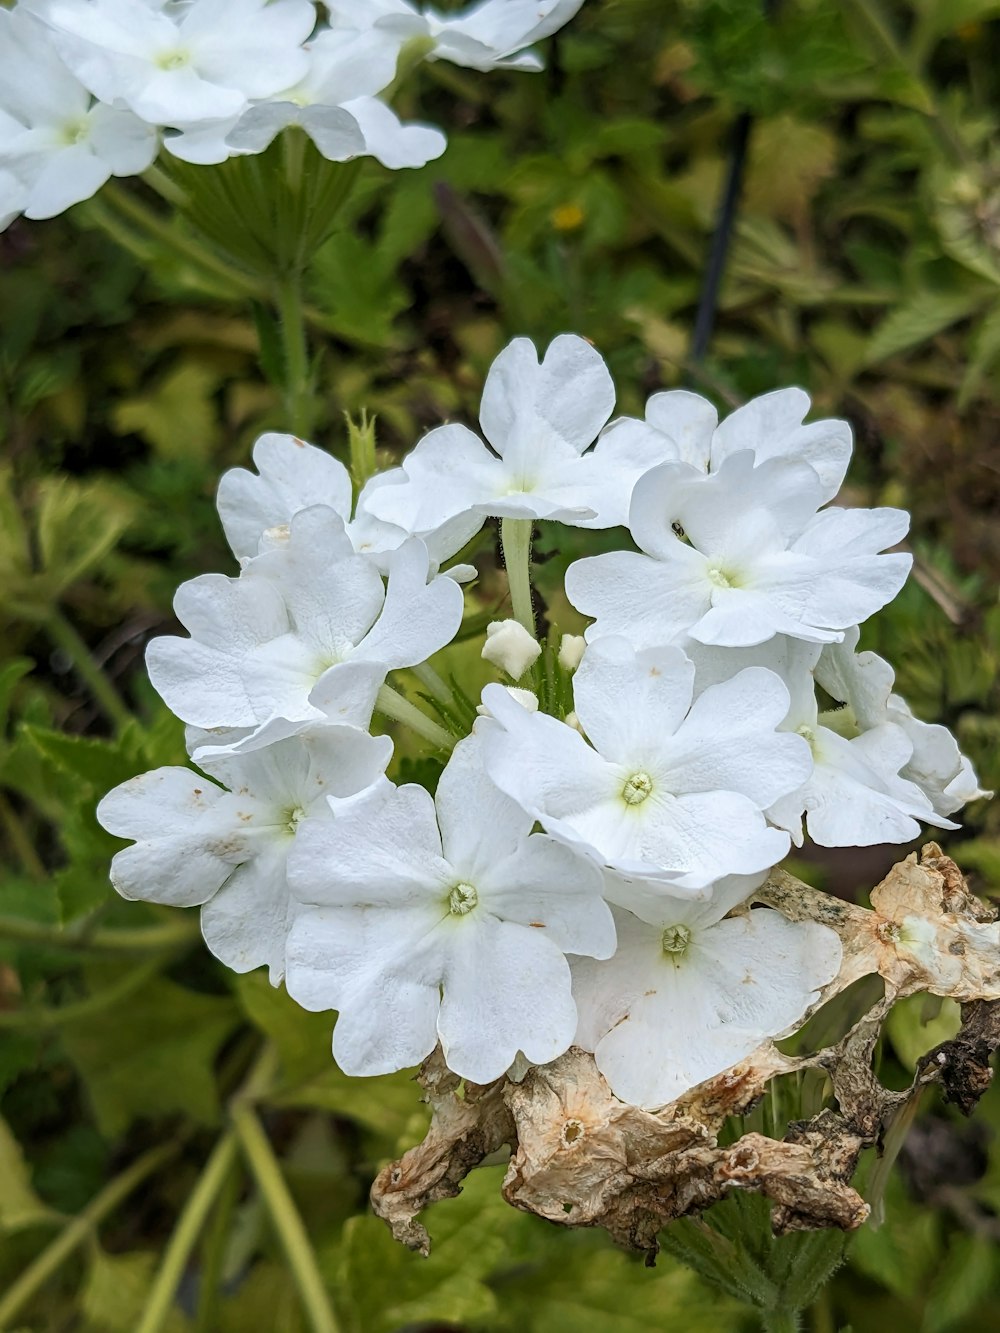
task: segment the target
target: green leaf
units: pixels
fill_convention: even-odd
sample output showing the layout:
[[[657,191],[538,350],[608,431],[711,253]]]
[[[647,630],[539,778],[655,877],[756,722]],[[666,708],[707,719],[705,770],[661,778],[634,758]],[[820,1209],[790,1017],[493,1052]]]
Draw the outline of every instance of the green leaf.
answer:
[[[83,1018],[62,1028],[65,1050],[84,1082],[101,1132],[110,1137],[118,1136],[140,1117],[159,1118],[178,1111],[202,1123],[215,1123],[220,1112],[213,1064],[216,1054],[237,1021],[237,1012],[230,999],[197,993],[159,977],[133,995],[115,1012],[113,1021],[96,1022]],[[121,978],[121,967],[103,966],[87,970],[94,992]]]
[[[661,1235],[661,1243],[664,1249],[702,1278],[728,1295],[746,1303],[764,1308],[772,1308],[776,1302],[777,1288],[764,1269],[742,1244],[732,1242],[710,1226],[688,1219],[681,1219],[670,1224]]]
[[[1000,0],[918,0],[915,6],[920,12],[922,26],[927,38],[937,38],[969,25],[978,24],[994,18],[1000,13]]]
[[[982,837],[963,842],[961,848],[961,862],[964,870],[978,869],[989,883],[1000,883],[1000,838]]]
[[[7,1032],[0,1041],[0,1099],[21,1074],[37,1069],[41,1048],[41,1041],[37,1036],[25,1034]]]
[[[51,879],[41,882],[27,877],[9,876],[0,880],[0,915],[38,923],[55,924],[59,918],[57,896]]]
[[[621,1253],[598,1236],[531,1225],[535,1219],[524,1218],[522,1228],[525,1253],[517,1254],[518,1266],[497,1275],[493,1284],[500,1302],[500,1316],[495,1327],[506,1333],[538,1328],[580,1333],[647,1333],[651,1330],[671,1328],[686,1333],[742,1333],[748,1326],[745,1306],[723,1296],[662,1251],[655,1268],[646,1268],[639,1257]]]
[[[940,1246],[941,1216],[931,1211],[916,1211],[907,1205],[901,1181],[895,1175],[890,1178],[887,1194],[887,1221],[877,1229],[867,1225],[859,1229],[852,1240],[851,1266],[891,1292],[898,1299],[908,1303],[917,1299],[935,1270]]]
[[[13,658],[0,668],[0,742],[1,744],[8,723],[13,695],[18,682],[33,669],[34,663],[26,658]]]
[[[956,1036],[961,1026],[960,1007],[955,1001],[922,994],[917,994],[896,1002],[885,1020],[883,1031],[890,1039],[898,1057],[906,1068],[913,1070],[922,1056],[938,1045]]]
[[[30,1173],[19,1145],[6,1121],[0,1117],[0,1206],[0,1234],[11,1234],[19,1230],[53,1220],[54,1214],[41,1200],[32,1187]]]
[[[986,1328],[996,1310],[992,1305],[983,1305],[991,1299],[1000,1266],[995,1242],[986,1236],[957,1234],[951,1237],[941,1271],[937,1274],[928,1298],[921,1333],[946,1333],[970,1317],[983,1304],[981,1327]]]
[[[869,343],[865,360],[866,364],[871,366],[926,342],[941,331],[970,316],[983,304],[984,296],[978,293],[927,290],[918,292],[898,306],[876,329]]]
[[[496,1318],[498,1301],[483,1279],[505,1259],[508,1235],[518,1224],[518,1215],[502,1198],[499,1191],[503,1168],[480,1168],[469,1177],[459,1198],[430,1213],[429,1224],[434,1248],[426,1259],[394,1241],[385,1224],[370,1215],[351,1218],[346,1224],[331,1266],[333,1289],[346,1333],[394,1333],[401,1328],[429,1323],[460,1324]]]
[[[1000,303],[988,311],[977,325],[971,337],[968,362],[960,390],[959,407],[964,409],[978,392],[983,380],[994,368],[1000,358]]]
[[[398,279],[394,260],[380,251],[379,247],[351,231],[338,231],[317,254],[310,275],[314,295],[327,313],[336,333],[362,346],[389,348],[399,343],[399,336],[394,327],[396,317],[410,304],[410,297]]]
[[[159,456],[167,460],[204,459],[211,455],[218,437],[218,413],[213,400],[222,383],[222,371],[201,361],[185,359],[168,372],[149,392],[124,400],[114,411],[112,421],[118,434],[138,434],[148,441]]]
[[[134,520],[137,510],[136,503],[121,489],[100,481],[79,483],[64,477],[46,477],[39,486],[36,516],[38,541],[42,564],[57,591],[67,588],[97,567]]]
[[[283,989],[271,987],[262,971],[236,978],[235,993],[243,1012],[259,1031],[273,1041],[281,1058],[281,1081],[270,1101],[273,1105],[315,1109],[332,1113],[354,1121],[378,1136],[383,1151],[389,1153],[420,1140],[426,1128],[429,1116],[411,1074],[402,1073],[369,1078],[347,1077],[333,1062],[331,1047],[334,1013],[309,1013],[295,1004]]]
[[[120,1254],[109,1254],[97,1246],[91,1250],[89,1271],[81,1299],[82,1310],[87,1322],[88,1333],[132,1333],[138,1327],[161,1255],[154,1251],[132,1251]],[[185,1333],[191,1325],[176,1308],[157,1327],[161,1333]]]
[[[69,734],[51,729],[25,724],[21,732],[56,771],[103,793],[135,774],[136,752],[140,743],[140,730],[137,723],[132,723],[118,740],[112,741]]]

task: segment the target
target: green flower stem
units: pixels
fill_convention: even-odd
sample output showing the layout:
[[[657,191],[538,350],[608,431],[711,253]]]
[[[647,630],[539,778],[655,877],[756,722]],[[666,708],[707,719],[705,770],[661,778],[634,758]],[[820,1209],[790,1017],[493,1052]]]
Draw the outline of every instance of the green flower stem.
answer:
[[[787,1309],[781,1308],[761,1311],[761,1320],[764,1333],[799,1333],[801,1326],[798,1312]]]
[[[234,1104],[232,1123],[237,1139],[259,1188],[271,1220],[285,1253],[309,1326],[313,1333],[339,1333],[339,1325],[331,1306],[315,1255],[300,1214],[281,1172],[280,1166],[253,1106],[247,1098],[239,1098]]]
[[[26,873],[34,880],[43,881],[47,876],[46,869],[23,825],[16,811],[4,795],[0,792],[0,822]]]
[[[536,632],[530,576],[531,539],[533,519],[502,518],[501,523],[501,544],[507,573],[514,616],[534,638]]]
[[[425,662],[412,667],[414,674],[430,695],[443,704],[447,705],[452,703],[454,698],[453,692],[448,685],[429,663]]]
[[[62,1231],[20,1275],[0,1298],[0,1331],[10,1329],[20,1312],[54,1275],[73,1251],[92,1237],[98,1228],[142,1183],[178,1155],[184,1139],[179,1136],[172,1141],[152,1149],[141,1156],[97,1194],[78,1216],[68,1223]]]
[[[160,167],[154,164],[143,173],[143,181],[173,207],[182,208],[188,204],[188,196],[186,191],[170,177],[168,173]]]
[[[0,1010],[0,1031],[21,1029],[36,1030],[55,1028],[63,1024],[90,1018],[108,1008],[117,1005],[163,969],[167,959],[161,955],[131,969],[115,983],[78,1002],[52,1007],[28,1007],[12,1010]]]
[[[308,436],[312,424],[313,408],[310,382],[309,357],[302,292],[301,272],[291,272],[276,285],[275,302],[279,316],[285,372],[284,403],[287,425],[291,432],[300,436]]]
[[[238,1202],[243,1172],[234,1168],[229,1173],[224,1182],[215,1205],[214,1212],[201,1248],[201,1262],[199,1272],[199,1289],[194,1333],[216,1333],[218,1326],[218,1305],[234,1211]]]
[[[62,928],[12,917],[0,916],[0,940],[42,948],[115,956],[166,951],[193,943],[199,936],[197,921],[181,921],[150,928],[88,930],[86,924]]]
[[[75,668],[108,719],[120,730],[132,722],[132,714],[107,676],[94,660],[87,645],[73,625],[58,607],[52,607],[46,614],[44,627],[53,643],[69,657]]]
[[[176,1292],[195,1244],[211,1209],[237,1162],[238,1146],[235,1128],[230,1128],[221,1136],[185,1205],[168,1243],[136,1333],[159,1333],[172,1313]]]
[[[385,684],[379,690],[375,706],[377,710],[390,719],[400,722],[439,748],[450,750],[454,748],[456,741],[454,737],[389,685]]]

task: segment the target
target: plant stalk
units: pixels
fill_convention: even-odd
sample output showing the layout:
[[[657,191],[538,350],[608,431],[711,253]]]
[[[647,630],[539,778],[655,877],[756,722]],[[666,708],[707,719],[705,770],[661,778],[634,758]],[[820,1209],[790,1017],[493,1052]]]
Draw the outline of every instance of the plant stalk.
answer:
[[[25,1029],[39,1031],[90,1018],[106,1009],[119,1004],[161,971],[167,960],[163,957],[155,957],[131,969],[116,982],[79,1001],[60,1006],[32,1007],[0,1011],[0,1031]]]
[[[277,285],[276,298],[281,334],[285,375],[284,392],[284,407],[289,428],[295,435],[305,437],[310,433],[313,415],[310,388],[309,356],[302,296],[302,277],[300,271],[287,274]]]
[[[214,1202],[224,1186],[237,1159],[238,1147],[235,1130],[231,1127],[221,1136],[185,1205],[168,1243],[136,1333],[159,1333],[171,1315],[177,1290],[196,1242]]]
[[[501,544],[508,580],[514,616],[534,638],[536,633],[530,574],[531,541],[533,520],[527,519],[501,518]]]
[[[35,947],[115,956],[165,951],[195,942],[200,932],[196,923],[184,921],[151,928],[87,930],[86,924],[62,928],[2,915],[0,919],[0,939]]]
[[[443,704],[448,705],[453,702],[453,692],[448,685],[429,663],[425,662],[412,667],[414,674],[430,695]]]
[[[406,725],[413,731],[439,748],[450,750],[454,748],[456,742],[454,737],[389,685],[385,684],[379,689],[375,708],[385,716]]]
[[[39,881],[46,879],[47,873],[44,865],[24,827],[22,822],[16,811],[4,795],[0,792],[0,822],[25,871],[30,878]]]
[[[301,1217],[282,1174],[279,1164],[254,1108],[248,1100],[239,1098],[233,1109],[232,1123],[237,1139],[259,1188],[274,1227],[283,1248],[312,1333],[339,1333],[339,1325],[330,1303],[314,1252]]]
[[[146,1180],[177,1155],[184,1140],[178,1138],[148,1151],[98,1193],[80,1214],[66,1225],[63,1230],[21,1274],[0,1298],[0,1331],[10,1329],[22,1309],[45,1285],[75,1249],[92,1237],[97,1228]]]
[[[798,1312],[785,1308],[778,1308],[767,1310],[761,1310],[760,1317],[764,1333],[798,1333],[801,1327]]]

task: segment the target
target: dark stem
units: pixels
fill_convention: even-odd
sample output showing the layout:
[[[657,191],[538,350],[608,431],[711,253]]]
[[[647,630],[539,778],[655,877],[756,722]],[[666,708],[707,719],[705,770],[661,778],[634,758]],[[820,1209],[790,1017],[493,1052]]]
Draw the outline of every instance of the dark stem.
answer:
[[[714,326],[719,294],[744,177],[747,152],[754,117],[749,111],[740,112],[734,125],[727,172],[711,243],[705,280],[699,302],[692,339],[691,360],[696,365],[704,360]]]

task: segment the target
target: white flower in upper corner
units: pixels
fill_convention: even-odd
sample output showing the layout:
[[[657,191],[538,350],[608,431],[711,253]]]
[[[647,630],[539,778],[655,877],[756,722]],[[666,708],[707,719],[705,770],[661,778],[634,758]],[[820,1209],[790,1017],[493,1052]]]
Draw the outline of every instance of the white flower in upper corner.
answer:
[[[895,724],[904,731],[912,747],[912,755],[901,771],[901,776],[918,786],[928,799],[939,816],[949,816],[968,802],[993,794],[980,788],[970,761],[962,754],[953,735],[943,725],[926,723],[914,717],[906,701],[891,690],[896,680],[891,666],[871,651],[857,653],[860,632],[856,629],[847,633],[843,643],[825,647],[816,668],[816,678],[827,692],[846,706],[840,718],[841,728],[850,727],[867,730],[886,722]]]
[[[573,960],[574,991],[581,1020],[574,1044],[594,1053],[597,1066],[616,1096],[627,1103],[652,1110],[670,1103],[695,1086],[737,1064],[767,1040],[790,1034],[799,1027],[839,971],[843,949],[837,934],[815,922],[791,922],[774,909],[758,908],[727,916],[759,886],[759,878],[732,877],[716,884],[707,902],[664,899],[641,918],[617,907],[614,912],[619,944],[615,955],[607,961]]]
[[[767,811],[770,821],[789,831],[796,846],[803,843],[803,815],[811,840],[823,846],[866,846],[909,841],[920,834],[920,822],[946,827],[957,827],[934,810],[930,800],[906,773],[914,748],[905,731],[891,719],[885,706],[892,677],[890,668],[878,658],[873,660],[889,673],[880,711],[871,708],[862,724],[850,707],[819,712],[814,675],[829,690],[835,681],[817,665],[831,649],[778,636],[766,643],[749,649],[721,649],[692,644],[688,647],[696,667],[696,689],[704,689],[748,666],[765,667],[779,674],[790,692],[790,707],[780,729],[802,736],[810,745],[813,761],[812,772],[799,788],[775,802]],[[838,684],[832,691],[835,698],[841,691]]]
[[[562,334],[552,342],[540,364],[534,345],[526,338],[515,339],[494,361],[484,387],[479,420],[492,450],[470,430],[458,423],[439,427],[424,437],[402,463],[407,482],[372,494],[367,505],[374,515],[416,533],[430,531],[462,516],[478,516],[478,527],[488,516],[524,519],[550,519],[578,526],[611,526],[624,521],[633,477],[606,468],[596,452],[585,453],[610,415],[615,399],[614,387],[603,359],[583,338]]]
[[[387,586],[371,562],[355,553],[340,515],[322,504],[295,514],[286,532],[277,534],[274,546],[246,563],[238,579],[209,574],[182,585],[175,599],[175,614],[192,635],[189,639],[165,637],[152,640],[146,653],[150,679],[166,703],[182,720],[200,728],[245,728],[245,737],[224,747],[255,748],[329,720],[367,726],[378,689],[389,670],[422,662],[452,639],[461,624],[464,596],[455,581],[441,576],[431,578],[426,546],[410,538],[390,557]],[[202,749],[195,760],[213,751]]]
[[[846,420],[829,419],[803,425],[810,403],[808,395],[799,388],[788,388],[767,393],[734,410],[720,425],[715,407],[703,397],[682,389],[655,394],[647,401],[645,421],[623,417],[611,422],[602,434],[600,447],[627,466],[645,471],[668,460],[686,463],[704,473],[717,471],[728,456],[746,449],[753,453],[756,465],[776,457],[809,464],[820,477],[822,504],[834,498],[841,487],[852,452],[852,431]]]
[[[128,111],[93,103],[91,95],[56,54],[46,28],[30,10],[0,10],[0,165],[11,182],[6,189],[0,181],[0,229],[20,211],[33,220],[51,217],[92,196],[112,175],[123,177],[141,173],[154,161],[158,146],[157,133]]]
[[[217,503],[225,534],[236,557],[243,562],[260,554],[265,535],[287,527],[298,512],[316,505],[326,505],[342,517],[355,551],[370,557],[381,572],[387,574],[390,555],[404,543],[409,534],[399,527],[376,519],[367,511],[367,498],[381,487],[396,484],[403,476],[401,468],[374,475],[362,491],[352,520],[352,484],[346,467],[332,455],[291,435],[270,433],[258,437],[252,455],[259,474],[238,467],[223,474],[218,490]],[[474,534],[479,524],[464,520],[421,535],[436,567],[453,556]],[[475,568],[462,566],[448,573],[462,581],[475,576]]]
[[[367,22],[396,35],[399,42],[422,38],[434,43],[426,58],[445,60],[465,67],[486,71],[496,68],[514,68],[536,71],[543,68],[542,60],[524,49],[551,35],[571,19],[581,7],[583,0],[482,0],[459,12],[445,13],[431,6],[418,6],[405,0],[335,0],[329,5],[334,22],[353,25]]]
[[[746,450],[727,456],[716,471],[706,475],[685,462],[665,463],[644,474],[634,486],[629,517],[629,529],[643,553],[619,551],[578,560],[567,570],[566,589],[572,605],[597,621],[587,632],[588,641],[607,634],[625,635],[639,647],[690,638],[718,646],[751,646],[780,633],[814,642],[841,641],[846,629],[866,619],[897,595],[913,561],[907,553],[878,554],[905,536],[909,515],[897,509],[819,509],[825,491],[816,470],[802,462],[773,457],[755,466],[754,453]]]
[[[313,0],[200,0],[193,4],[153,6],[142,0],[40,0],[34,7],[51,29],[53,44],[82,83],[104,103],[125,105],[151,125],[180,127],[237,116],[252,99],[265,98],[296,83],[306,72],[308,61],[302,47],[317,23]]]
[[[494,788],[481,769],[475,737],[459,743],[440,780],[436,797],[413,785],[356,804],[328,824],[304,828],[289,864],[290,884],[302,906],[288,941],[288,993],[307,1009],[339,1009],[333,1052],[342,1069],[351,1074],[378,1074],[416,1065],[440,1042],[450,1069],[480,1084],[501,1076],[520,1051],[537,1064],[552,1060],[568,1048],[577,1025],[566,953],[605,957],[614,950],[614,930],[596,871],[559,842],[531,831],[532,817]]]
[[[374,96],[393,82],[399,43],[376,28],[357,33],[326,29],[305,46],[309,67],[296,85],[279,91],[228,119],[205,122],[165,137],[165,147],[181,159],[204,164],[221,162],[233,155],[261,153],[284,128],[299,126],[328,160],[339,162],[370,154],[391,169],[421,166],[442,154],[447,144],[443,133],[431,126],[401,123],[392,110]]]
[[[346,798],[380,781],[392,753],[391,741],[348,726],[330,726],[319,732],[280,743],[254,754],[203,762],[204,770],[224,785],[218,786],[186,768],[163,768],[137,776],[108,793],[98,806],[97,817],[106,830],[135,844],[115,854],[110,872],[114,886],[124,897],[175,906],[201,906],[202,931],[209,948],[224,964],[241,973],[266,964],[273,985],[284,975],[286,938],[295,910],[285,876],[288,855],[299,831],[312,821],[332,819],[328,796]]]
[[[483,659],[501,668],[514,680],[518,680],[533,664],[541,654],[541,647],[535,638],[516,620],[492,621],[487,627],[486,638],[481,655]]]
[[[636,652],[623,640],[607,639],[590,646],[574,678],[575,712],[590,745],[575,728],[542,713],[526,713],[498,686],[487,686],[482,695],[493,717],[475,725],[483,743],[484,765],[491,778],[551,833],[615,872],[609,894],[615,901],[646,892],[641,881],[656,881],[652,892],[698,892],[728,873],[754,873],[774,866],[788,851],[788,835],[767,827],[762,810],[806,780],[812,767],[808,747],[800,737],[774,731],[788,710],[788,692],[778,676],[753,668],[703,692],[693,704],[694,666],[678,647]]]

